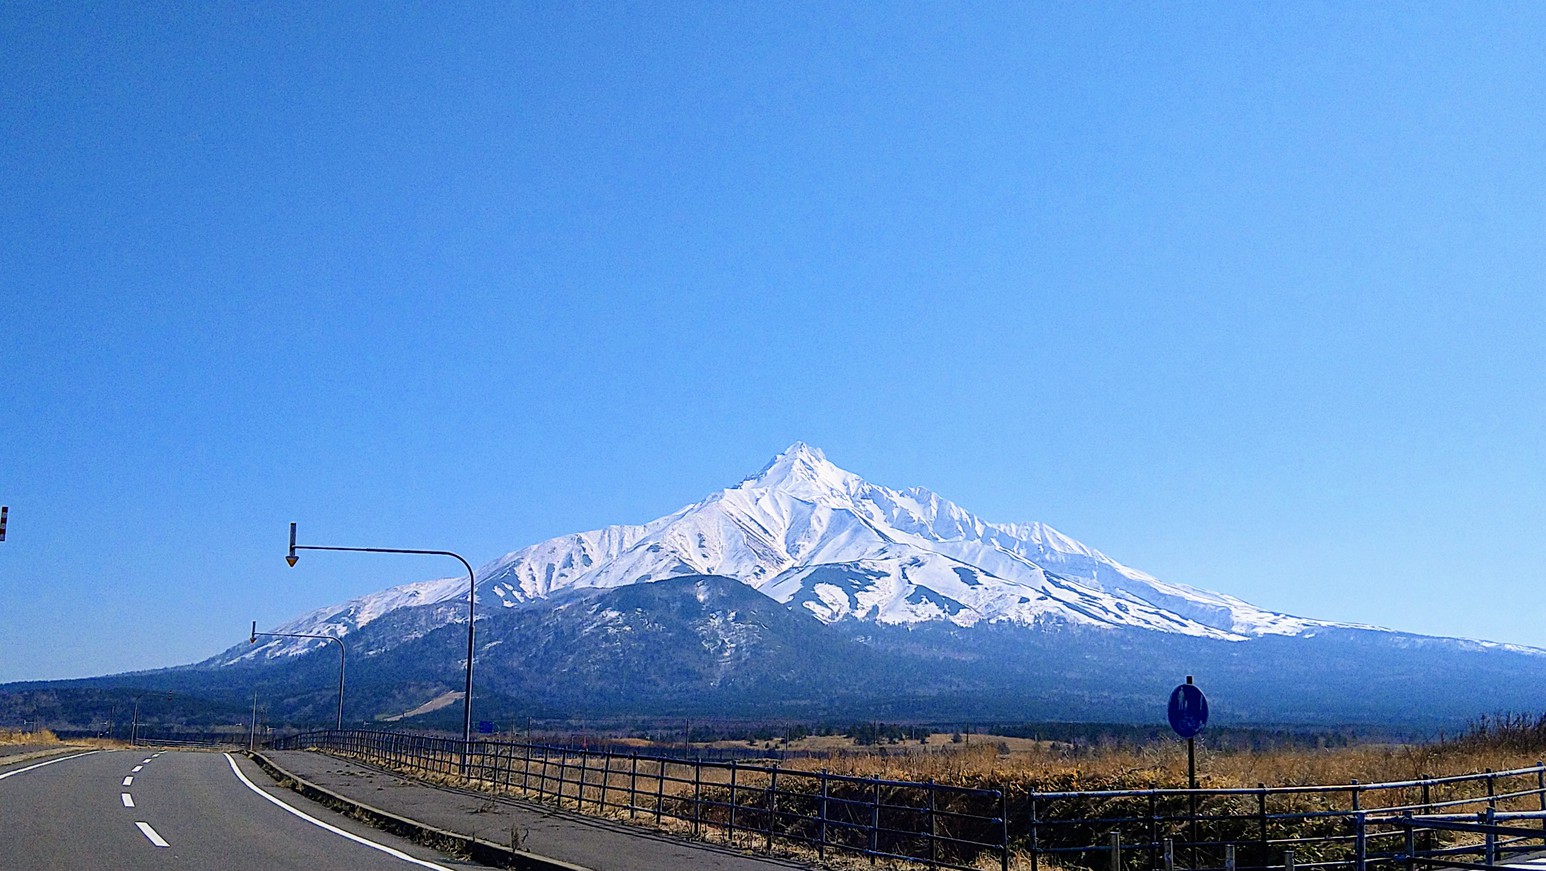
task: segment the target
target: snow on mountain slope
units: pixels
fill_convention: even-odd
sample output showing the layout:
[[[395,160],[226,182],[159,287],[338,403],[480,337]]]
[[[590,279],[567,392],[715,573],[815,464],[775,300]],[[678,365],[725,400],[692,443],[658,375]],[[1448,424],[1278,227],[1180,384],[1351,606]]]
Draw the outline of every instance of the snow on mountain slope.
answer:
[[[440,602],[465,596],[468,581],[463,577],[410,583],[358,598],[342,604],[319,608],[268,631],[274,633],[322,635],[341,638],[396,609]],[[295,656],[329,643],[325,641],[293,637],[268,638],[243,653],[226,661],[233,662],[280,656]]]
[[[830,463],[820,451],[798,441],[756,474],[701,501],[643,525],[617,526],[555,538],[509,553],[477,570],[479,606],[517,607],[568,590],[616,587],[696,574],[733,576],[785,605],[804,609],[826,622],[854,619],[901,625],[943,620],[964,627],[985,623],[1129,627],[1229,640],[1272,634],[1299,635],[1325,627],[1370,628],[1316,621],[1266,611],[1233,597],[1157,580],[1039,523],[989,523],[925,488],[897,490],[875,485]],[[277,630],[345,635],[395,608],[439,602],[465,595],[464,580],[448,579],[401,586],[307,614]],[[281,639],[248,655],[299,653],[317,642]]]

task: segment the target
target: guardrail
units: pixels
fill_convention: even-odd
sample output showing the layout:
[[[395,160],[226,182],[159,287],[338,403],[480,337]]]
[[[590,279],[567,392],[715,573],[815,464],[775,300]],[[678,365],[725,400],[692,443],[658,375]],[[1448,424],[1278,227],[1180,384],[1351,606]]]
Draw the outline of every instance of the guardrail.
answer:
[[[1103,871],[1248,871],[1334,868],[1349,871],[1389,871],[1439,857],[1493,856],[1546,846],[1546,763],[1520,769],[1388,783],[1186,790],[1060,791],[967,788],[928,781],[883,780],[763,764],[679,759],[666,756],[477,739],[468,748],[465,780],[475,788],[526,795],[579,810],[645,821],[739,847],[772,852],[777,845],[807,847],[822,859],[831,851],[974,871],[988,862],[1003,869],[1082,868]],[[277,749],[314,749],[449,782],[463,780],[463,742],[459,739],[366,730],[329,730],[279,738]],[[1488,814],[1539,815],[1541,826],[1502,842],[1478,828],[1413,823]]]

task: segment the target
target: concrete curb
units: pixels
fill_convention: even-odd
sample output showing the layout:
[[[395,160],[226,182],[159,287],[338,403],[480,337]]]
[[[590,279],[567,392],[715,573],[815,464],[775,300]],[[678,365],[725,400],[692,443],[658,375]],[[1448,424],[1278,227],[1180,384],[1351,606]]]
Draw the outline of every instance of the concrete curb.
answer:
[[[455,851],[485,865],[529,871],[593,871],[586,867],[542,856],[481,839],[448,831],[387,812],[313,784],[288,771],[261,753],[245,752],[246,756],[282,785],[307,798],[366,822],[374,827],[436,849]]]
[[[85,746],[63,746],[56,748],[45,749],[9,756],[0,756],[0,765],[8,765],[65,753],[83,751],[93,749]]]

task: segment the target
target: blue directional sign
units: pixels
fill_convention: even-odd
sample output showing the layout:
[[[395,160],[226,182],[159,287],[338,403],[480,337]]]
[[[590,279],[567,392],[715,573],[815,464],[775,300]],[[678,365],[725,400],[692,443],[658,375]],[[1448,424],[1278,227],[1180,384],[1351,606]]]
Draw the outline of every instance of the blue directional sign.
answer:
[[[477,731],[481,734],[492,734],[494,730],[494,724],[490,721],[480,721],[477,725]]]
[[[1186,683],[1176,687],[1170,697],[1167,711],[1169,722],[1174,731],[1182,738],[1191,738],[1202,730],[1208,720],[1208,703],[1202,691],[1194,684]]]

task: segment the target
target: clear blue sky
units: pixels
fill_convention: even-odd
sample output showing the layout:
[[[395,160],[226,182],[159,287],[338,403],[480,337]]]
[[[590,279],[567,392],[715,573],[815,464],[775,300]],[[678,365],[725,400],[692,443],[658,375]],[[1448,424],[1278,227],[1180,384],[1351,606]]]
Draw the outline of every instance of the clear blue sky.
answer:
[[[0,680],[77,676],[195,661],[243,639],[248,628],[400,582],[452,574],[453,563],[428,559],[313,554],[292,571],[282,563],[288,521],[312,544],[454,548],[477,563],[556,534],[656,517],[738,480],[797,438],[877,483],[927,486],[991,520],[1041,520],[1156,575],[1308,616],[1546,646],[1546,441],[1546,243],[1546,7],[1536,4],[1294,2],[1272,4],[902,3],[101,4],[0,4],[0,501],[11,507],[10,539],[0,545]]]

